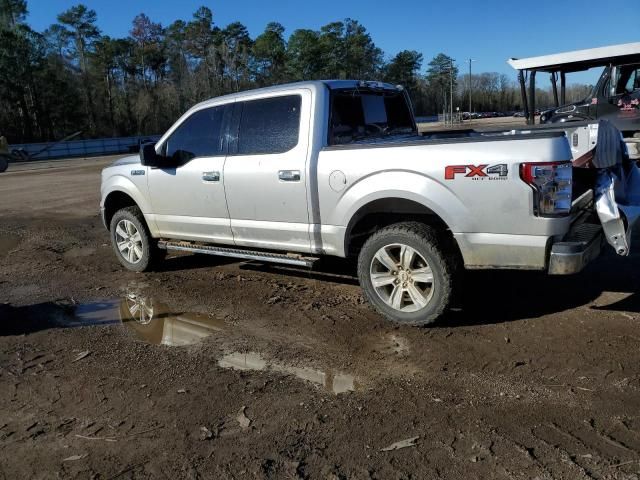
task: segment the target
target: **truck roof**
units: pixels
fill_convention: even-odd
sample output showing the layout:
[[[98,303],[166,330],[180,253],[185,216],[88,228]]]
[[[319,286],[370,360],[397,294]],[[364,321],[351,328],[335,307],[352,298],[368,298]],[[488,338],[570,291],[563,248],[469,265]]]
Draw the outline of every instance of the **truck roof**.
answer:
[[[521,70],[532,70],[549,72],[560,71],[569,72],[586,70],[593,67],[604,66],[613,62],[620,63],[640,61],[640,42],[635,42],[567,52],[541,56],[520,59],[512,58],[507,61],[514,69]]]
[[[313,88],[311,89],[328,88],[331,90],[339,89],[366,88],[374,88],[386,90],[399,90],[403,87],[383,82],[358,80],[315,80],[311,81],[305,81],[289,83],[237,92],[209,99],[199,103],[192,108],[194,108],[216,103],[227,100],[260,94],[265,94],[289,90],[295,88]]]

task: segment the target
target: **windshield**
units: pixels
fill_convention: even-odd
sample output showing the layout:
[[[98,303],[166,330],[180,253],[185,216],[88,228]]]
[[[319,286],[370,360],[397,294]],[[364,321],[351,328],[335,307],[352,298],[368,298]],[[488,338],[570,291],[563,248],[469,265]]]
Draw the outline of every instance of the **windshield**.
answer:
[[[404,92],[387,90],[383,91],[357,89],[353,90],[336,90],[332,92],[329,140],[330,145],[345,144],[368,138],[378,138],[391,135],[406,134],[414,134],[416,131],[412,113]]]

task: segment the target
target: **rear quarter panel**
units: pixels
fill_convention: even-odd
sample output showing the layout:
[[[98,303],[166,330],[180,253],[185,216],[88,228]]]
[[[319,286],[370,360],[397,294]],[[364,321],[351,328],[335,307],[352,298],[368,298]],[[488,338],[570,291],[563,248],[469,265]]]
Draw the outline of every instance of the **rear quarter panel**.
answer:
[[[533,216],[533,196],[531,188],[520,179],[519,164],[523,162],[535,162],[571,160],[571,152],[565,137],[554,136],[516,138],[512,136],[492,140],[444,142],[439,143],[426,141],[413,144],[378,147],[333,147],[322,149],[318,162],[318,191],[322,228],[346,227],[359,208],[374,200],[394,197],[415,201],[435,212],[447,225],[453,233],[485,233],[515,235],[553,236],[563,234],[568,227],[569,218],[542,218]],[[506,165],[506,175],[486,174],[487,167],[482,168],[485,175],[473,174],[472,167]],[[445,178],[448,166],[465,167],[465,173],[457,173],[450,179]],[[336,184],[335,177],[344,178],[342,186]]]

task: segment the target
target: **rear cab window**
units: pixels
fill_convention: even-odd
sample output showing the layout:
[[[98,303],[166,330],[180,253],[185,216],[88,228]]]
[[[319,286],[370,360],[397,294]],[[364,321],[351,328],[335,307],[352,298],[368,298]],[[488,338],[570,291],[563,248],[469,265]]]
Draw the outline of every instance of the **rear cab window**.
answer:
[[[352,143],[357,141],[403,134],[417,134],[410,105],[404,92],[399,90],[350,89],[332,90],[331,97],[331,110],[329,124],[329,145],[339,145]]]

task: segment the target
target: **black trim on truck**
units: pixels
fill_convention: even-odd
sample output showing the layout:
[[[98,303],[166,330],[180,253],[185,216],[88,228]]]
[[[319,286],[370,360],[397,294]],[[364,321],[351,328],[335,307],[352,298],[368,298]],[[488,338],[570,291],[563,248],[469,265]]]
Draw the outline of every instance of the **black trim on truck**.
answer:
[[[464,143],[472,143],[526,140],[544,138],[550,138],[565,137],[564,132],[533,132],[527,133],[488,136],[481,134],[474,136],[440,139],[433,139],[425,138],[417,140],[395,141],[373,141],[366,143],[355,143],[326,146],[322,149],[326,151],[337,150],[367,149],[369,148],[386,148],[410,146],[430,145]]]

